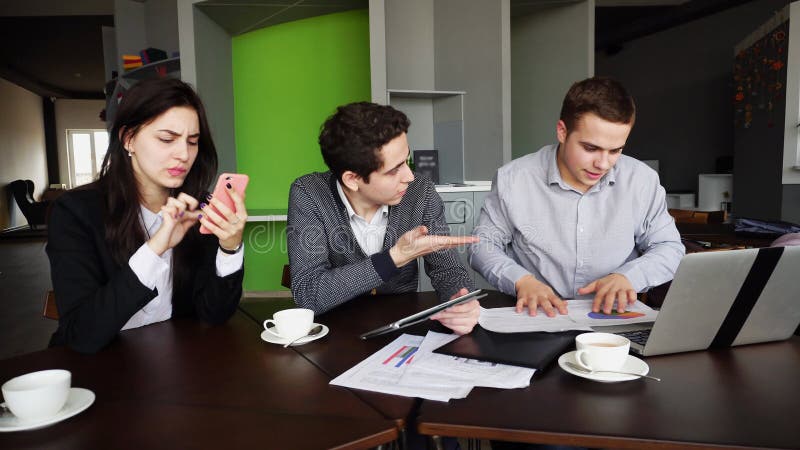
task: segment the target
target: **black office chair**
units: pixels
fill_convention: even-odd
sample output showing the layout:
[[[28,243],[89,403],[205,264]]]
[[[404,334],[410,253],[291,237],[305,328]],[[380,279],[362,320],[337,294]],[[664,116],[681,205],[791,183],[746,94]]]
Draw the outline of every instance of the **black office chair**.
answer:
[[[38,202],[33,199],[34,185],[31,180],[15,180],[7,186],[32,230],[46,225],[46,214],[49,202],[44,201]]]

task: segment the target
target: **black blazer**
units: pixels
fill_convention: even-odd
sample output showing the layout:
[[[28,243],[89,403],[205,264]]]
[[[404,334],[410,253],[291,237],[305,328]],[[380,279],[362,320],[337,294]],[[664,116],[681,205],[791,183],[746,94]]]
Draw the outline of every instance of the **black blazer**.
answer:
[[[104,220],[105,210],[101,192],[92,187],[71,191],[59,196],[53,206],[48,226],[48,241],[46,249],[51,265],[51,277],[60,318],[58,328],[51,338],[50,345],[67,345],[76,351],[92,353],[102,349],[114,338],[129,319],[157,295],[157,291],[144,286],[127,263],[121,266],[114,261],[105,239]],[[178,253],[182,254],[181,259],[193,265],[188,279],[173,278],[172,318],[194,316],[210,323],[225,322],[235,311],[242,293],[243,269],[224,277],[217,277],[215,263],[218,241],[214,235],[201,235],[195,226],[174,250],[173,264],[179,264]]]

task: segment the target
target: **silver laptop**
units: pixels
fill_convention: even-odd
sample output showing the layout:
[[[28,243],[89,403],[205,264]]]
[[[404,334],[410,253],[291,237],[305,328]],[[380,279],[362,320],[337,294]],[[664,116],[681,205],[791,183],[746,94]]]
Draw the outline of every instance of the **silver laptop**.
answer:
[[[631,339],[631,352],[647,356],[782,340],[789,338],[800,325],[800,246],[695,253],[684,256],[654,323],[611,327],[594,327],[595,330],[621,334]]]

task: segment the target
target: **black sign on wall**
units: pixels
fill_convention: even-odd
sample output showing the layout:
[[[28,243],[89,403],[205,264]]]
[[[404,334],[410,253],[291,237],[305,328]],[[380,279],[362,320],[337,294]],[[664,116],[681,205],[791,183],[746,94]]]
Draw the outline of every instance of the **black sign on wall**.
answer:
[[[414,169],[418,174],[426,177],[433,181],[434,184],[439,184],[439,175],[438,154],[438,150],[415,150],[413,154]]]

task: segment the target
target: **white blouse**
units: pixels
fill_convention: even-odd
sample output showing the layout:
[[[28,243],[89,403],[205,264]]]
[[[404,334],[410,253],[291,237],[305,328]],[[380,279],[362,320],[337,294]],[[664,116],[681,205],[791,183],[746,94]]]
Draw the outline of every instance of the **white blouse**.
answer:
[[[157,289],[158,295],[132,316],[122,328],[124,330],[138,327],[170,319],[172,312],[172,293],[173,289],[172,274],[173,249],[169,249],[159,257],[145,242],[129,259],[129,265],[141,283],[151,289]],[[216,272],[218,276],[222,277],[232,274],[241,268],[243,264],[243,245],[235,254],[227,254],[218,249],[216,257]],[[148,236],[152,236],[160,227],[163,220],[160,213],[156,214],[141,205],[141,219]]]

